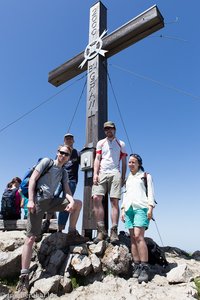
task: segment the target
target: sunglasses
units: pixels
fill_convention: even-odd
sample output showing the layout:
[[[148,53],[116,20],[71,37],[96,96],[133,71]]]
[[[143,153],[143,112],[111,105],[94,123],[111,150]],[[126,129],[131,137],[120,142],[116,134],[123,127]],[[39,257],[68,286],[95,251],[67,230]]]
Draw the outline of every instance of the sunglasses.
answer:
[[[105,131],[111,130],[115,128],[111,127],[105,127],[104,130]]]
[[[68,157],[70,156],[70,153],[62,151],[59,150],[59,152],[60,154],[65,156]]]

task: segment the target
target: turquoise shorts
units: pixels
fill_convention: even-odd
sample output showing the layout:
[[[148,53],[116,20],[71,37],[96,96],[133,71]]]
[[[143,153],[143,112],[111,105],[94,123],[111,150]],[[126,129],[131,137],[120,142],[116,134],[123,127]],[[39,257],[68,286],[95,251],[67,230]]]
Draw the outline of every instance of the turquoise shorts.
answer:
[[[125,226],[128,230],[129,229],[136,227],[145,227],[145,229],[148,229],[149,224],[149,220],[147,217],[147,213],[148,209],[147,208],[133,209],[132,206],[125,212]]]

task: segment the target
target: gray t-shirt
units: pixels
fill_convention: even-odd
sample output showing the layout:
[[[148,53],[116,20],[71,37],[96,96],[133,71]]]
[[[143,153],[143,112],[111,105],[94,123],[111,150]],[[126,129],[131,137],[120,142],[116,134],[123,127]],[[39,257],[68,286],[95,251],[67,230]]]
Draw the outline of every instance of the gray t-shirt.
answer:
[[[67,182],[68,182],[68,176],[67,172],[64,168],[60,167],[57,166],[54,159],[54,163],[53,166],[49,169],[47,173],[46,173],[38,179],[37,184],[37,198],[44,199],[54,198],[54,193],[60,181],[62,181],[63,185]],[[35,170],[37,170],[40,174],[46,168],[49,163],[49,158],[43,158],[36,167]]]

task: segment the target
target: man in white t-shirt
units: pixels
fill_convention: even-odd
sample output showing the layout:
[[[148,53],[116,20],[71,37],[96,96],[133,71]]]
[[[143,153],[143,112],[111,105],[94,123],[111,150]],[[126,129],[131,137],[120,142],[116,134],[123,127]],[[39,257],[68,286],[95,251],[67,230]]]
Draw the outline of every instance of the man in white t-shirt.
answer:
[[[106,193],[108,192],[110,196],[111,206],[111,217],[112,227],[110,233],[110,241],[114,243],[119,240],[118,235],[119,207],[119,200],[121,196],[121,188],[124,184],[127,164],[126,160],[127,154],[125,148],[125,143],[119,140],[115,137],[116,127],[114,123],[110,121],[104,122],[104,129],[106,138],[98,141],[96,148],[96,155],[94,163],[94,168],[93,183],[92,192],[94,212],[97,224],[97,237],[95,238],[95,242],[98,242],[107,238],[107,233],[105,229],[104,218],[104,209],[102,204],[102,200]],[[120,161],[122,161],[122,169],[120,173]]]

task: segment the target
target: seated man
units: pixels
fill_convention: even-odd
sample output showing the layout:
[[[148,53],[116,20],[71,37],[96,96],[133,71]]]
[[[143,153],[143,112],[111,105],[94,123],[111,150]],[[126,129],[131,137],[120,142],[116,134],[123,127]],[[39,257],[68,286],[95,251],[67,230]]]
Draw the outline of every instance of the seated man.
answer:
[[[41,177],[42,172],[49,163],[49,158],[43,158],[38,164],[32,174],[29,183],[29,200],[27,205],[29,212],[27,222],[27,237],[24,244],[22,252],[21,273],[17,289],[18,293],[15,293],[15,297],[28,297],[29,283],[29,269],[31,260],[33,244],[34,244],[36,238],[40,235],[41,231],[42,218],[45,212],[61,211],[65,210],[70,213],[69,228],[69,232],[66,237],[75,244],[85,243],[88,239],[83,237],[77,232],[76,227],[77,222],[82,205],[82,201],[73,199],[68,183],[68,176],[66,171],[63,167],[71,156],[71,147],[64,145],[58,148],[57,157],[52,167]],[[61,180],[64,188],[63,198],[55,198],[54,193]]]

